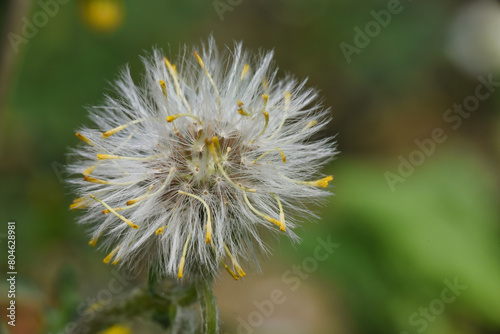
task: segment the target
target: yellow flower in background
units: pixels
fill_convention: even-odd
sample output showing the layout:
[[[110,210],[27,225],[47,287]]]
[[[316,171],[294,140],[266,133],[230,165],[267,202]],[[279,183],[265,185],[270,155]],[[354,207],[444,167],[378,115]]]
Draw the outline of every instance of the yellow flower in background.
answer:
[[[130,328],[126,326],[122,325],[114,325],[103,331],[99,332],[99,334],[131,334],[132,332]]]
[[[83,0],[81,3],[81,12],[83,21],[92,29],[102,33],[110,33],[119,29],[123,23],[125,15],[125,8],[122,0]]]

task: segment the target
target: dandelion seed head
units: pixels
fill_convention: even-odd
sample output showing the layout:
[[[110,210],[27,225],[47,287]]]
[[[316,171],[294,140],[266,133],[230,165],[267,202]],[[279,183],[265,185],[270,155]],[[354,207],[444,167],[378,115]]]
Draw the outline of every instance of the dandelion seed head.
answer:
[[[314,217],[308,205],[329,194],[325,189],[333,177],[319,174],[321,167],[336,154],[332,138],[310,139],[329,122],[329,112],[316,102],[318,94],[290,76],[278,81],[272,61],[272,52],[257,56],[244,52],[240,43],[222,56],[216,48],[214,40],[210,39],[208,45],[188,51],[186,47],[174,64],[158,50],[143,59],[146,70],[141,86],[135,84],[127,67],[115,83],[116,97],[107,96],[104,104],[90,109],[93,126],[79,129],[76,136],[83,142],[72,151],[73,161],[67,168],[76,176],[70,180],[79,195],[70,208],[84,210],[79,222],[89,226],[92,234],[89,245],[102,247],[110,252],[103,261],[113,264],[154,267],[162,276],[187,277],[216,274],[222,265],[236,280],[245,275],[240,263],[252,263],[258,267],[257,254],[270,252],[262,233],[286,234],[293,240],[299,240],[293,230],[302,220]]]

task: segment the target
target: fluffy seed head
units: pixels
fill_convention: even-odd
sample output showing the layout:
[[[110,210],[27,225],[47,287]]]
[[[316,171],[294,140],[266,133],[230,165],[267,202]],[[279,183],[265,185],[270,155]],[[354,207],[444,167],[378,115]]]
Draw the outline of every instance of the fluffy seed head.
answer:
[[[278,81],[272,63],[272,52],[254,57],[243,51],[240,43],[228,55],[220,55],[212,38],[206,47],[188,52],[186,48],[174,65],[159,50],[143,60],[146,70],[142,85],[135,85],[127,68],[115,84],[117,97],[107,97],[103,106],[90,108],[94,127],[80,129],[76,135],[83,143],[73,151],[74,161],[69,167],[70,172],[78,175],[70,181],[75,184],[78,197],[71,205],[71,209],[85,209],[79,222],[90,225],[92,233],[91,246],[99,245],[111,251],[103,262],[133,266],[142,265],[156,268],[160,275],[177,276],[215,275],[221,265],[236,279],[246,275],[239,263],[252,262],[257,265],[256,253],[268,250],[261,234],[266,232],[287,234],[291,239],[299,239],[293,231],[299,220],[312,216],[307,204],[329,194],[324,190],[333,177],[318,174],[320,167],[335,155],[334,143],[329,139],[315,140],[310,139],[328,122],[328,112],[316,103],[316,92],[290,77]]]

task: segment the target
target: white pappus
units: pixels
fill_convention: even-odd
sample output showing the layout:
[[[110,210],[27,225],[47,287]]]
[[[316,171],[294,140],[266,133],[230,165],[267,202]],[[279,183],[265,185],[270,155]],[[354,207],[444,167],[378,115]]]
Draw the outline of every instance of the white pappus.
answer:
[[[196,277],[202,275],[215,276],[221,264],[235,279],[246,276],[240,263],[252,262],[258,267],[256,253],[269,251],[261,235],[266,229],[275,234],[286,234],[295,241],[299,238],[293,231],[300,221],[314,216],[307,205],[329,194],[325,189],[333,177],[319,174],[322,166],[336,154],[335,145],[331,138],[311,140],[329,121],[329,112],[316,102],[317,92],[288,76],[278,81],[272,62],[272,52],[251,57],[239,44],[221,56],[211,38],[208,45],[189,51],[185,48],[174,66],[159,50],[143,60],[146,70],[141,85],[135,85],[127,67],[115,83],[116,97],[107,96],[104,105],[90,108],[93,128],[80,128],[76,135],[84,142],[71,152],[73,162],[67,168],[76,176],[70,180],[79,195],[70,208],[84,210],[79,222],[91,226],[92,238],[89,243],[111,251],[103,262],[131,266],[143,265],[155,269],[161,276]]]

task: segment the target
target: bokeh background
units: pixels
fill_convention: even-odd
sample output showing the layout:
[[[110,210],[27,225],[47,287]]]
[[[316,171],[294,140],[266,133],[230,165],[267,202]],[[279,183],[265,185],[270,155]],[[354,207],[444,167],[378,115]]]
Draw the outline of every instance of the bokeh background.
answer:
[[[336,135],[341,154],[325,170],[335,176],[332,198],[319,210],[320,221],[306,224],[299,233],[303,242],[293,246],[284,238],[276,242],[274,255],[263,261],[263,274],[252,273],[238,283],[225,276],[215,286],[225,333],[237,333],[242,321],[259,323],[250,330],[241,328],[240,333],[298,334],[367,333],[403,333],[452,334],[500,333],[500,209],[499,205],[500,129],[500,92],[495,90],[455,127],[444,119],[448,109],[472,97],[481,83],[478,76],[500,82],[500,5],[498,1],[402,1],[386,26],[371,26],[371,37],[347,59],[340,45],[355,46],[356,26],[363,30],[374,18],[372,11],[378,12],[394,5],[395,1],[328,0],[222,0],[218,1],[122,0],[17,0],[0,2],[1,45],[0,54],[0,224],[1,271],[6,273],[6,221],[17,221],[17,327],[6,326],[2,310],[2,331],[13,333],[59,333],[76,317],[78,304],[99,292],[112,278],[111,268],[101,263],[104,255],[88,247],[85,230],[74,223],[78,213],[67,209],[73,198],[63,182],[66,151],[78,142],[73,130],[88,121],[84,105],[99,104],[122,66],[128,63],[138,81],[143,70],[139,57],[156,45],[175,55],[180,45],[200,43],[212,33],[220,47],[242,41],[249,50],[274,49],[281,76],[290,71],[321,91],[325,106],[332,109],[333,121],[324,135]],[[320,236],[340,245],[331,256],[298,280],[300,285],[295,291],[285,277],[294,266],[301,266],[313,256]],[[427,140],[435,128],[441,128],[447,138],[421,160],[415,140]],[[115,333],[161,333],[160,329],[145,319],[124,322],[125,329],[114,328]],[[254,314],[275,288],[282,291],[287,300],[260,319]],[[391,186],[386,172],[397,174],[402,160],[411,158],[419,163]],[[1,280],[0,309],[6,308],[6,281]],[[446,290],[447,282],[461,285],[455,293]],[[37,22],[35,33],[26,26]],[[47,3],[57,3],[57,11]]]

